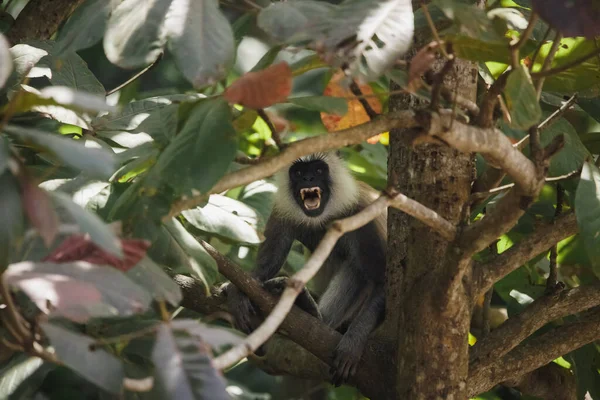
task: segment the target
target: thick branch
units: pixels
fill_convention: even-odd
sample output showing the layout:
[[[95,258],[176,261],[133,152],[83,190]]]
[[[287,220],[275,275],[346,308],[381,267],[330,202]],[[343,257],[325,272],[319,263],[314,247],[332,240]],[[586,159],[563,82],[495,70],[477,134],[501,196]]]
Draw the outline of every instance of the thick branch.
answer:
[[[471,364],[468,385],[468,392],[470,396],[487,391],[500,382],[514,379],[538,368],[561,356],[579,348],[600,338],[600,309],[595,309],[576,321],[551,330],[517,347],[501,358],[494,360],[493,364],[485,366],[478,362]]]
[[[497,359],[505,355],[532,334],[548,323],[559,318],[584,311],[600,304],[600,284],[585,286],[559,292],[552,295],[546,295],[536,300],[519,314],[510,318],[484,338],[476,343],[471,349],[470,359],[472,364],[476,362],[482,365],[490,365]]]
[[[555,244],[564,239],[577,233],[578,229],[575,215],[571,213],[561,216],[553,223],[539,224],[535,231],[521,241],[486,264],[477,264],[474,268],[474,282],[476,286],[475,294],[479,295],[482,294],[491,288],[493,284],[537,255],[547,250]]]
[[[229,189],[247,184],[254,181],[271,175],[300,157],[311,153],[327,151],[353,144],[359,143],[379,133],[398,128],[408,128],[417,126],[413,111],[402,111],[381,116],[370,122],[354,127],[343,130],[298,141],[287,145],[281,153],[258,164],[227,174],[208,192],[182,200],[174,204],[169,214],[164,220],[167,220],[184,210],[192,208],[200,204],[207,195],[222,192]]]
[[[45,0],[30,0],[18,16],[14,24],[8,33],[7,37],[11,44],[15,45],[25,40],[34,39],[49,39],[58,29],[61,24],[84,0],[55,0],[51,1]]]

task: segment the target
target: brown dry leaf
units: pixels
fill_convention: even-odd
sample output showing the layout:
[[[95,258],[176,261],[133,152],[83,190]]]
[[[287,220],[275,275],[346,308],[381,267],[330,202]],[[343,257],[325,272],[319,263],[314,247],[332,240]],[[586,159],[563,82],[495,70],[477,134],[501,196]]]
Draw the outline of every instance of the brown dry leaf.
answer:
[[[231,104],[237,104],[254,109],[265,108],[277,103],[284,102],[291,92],[292,84],[292,71],[286,61],[270,66],[263,70],[255,72],[250,72],[244,75],[231,84],[224,92],[224,96]]]
[[[348,100],[348,112],[343,116],[321,112],[321,119],[328,132],[336,131],[359,125],[369,121],[370,119],[364,108],[358,99]],[[350,97],[354,96],[350,88],[343,85],[341,81],[345,78],[345,74],[340,70],[334,74],[323,92],[325,96],[342,97]],[[382,105],[380,101],[377,97],[367,97],[366,99],[376,113],[382,113]],[[363,95],[371,95],[374,93],[371,87],[367,84],[358,84]],[[366,141],[373,144],[378,142],[381,134],[377,134]]]
[[[146,252],[150,245],[149,241],[136,239],[121,239],[121,245],[123,250],[124,258],[120,259],[113,255],[104,251],[95,244],[85,235],[77,234],[70,236],[62,242],[60,246],[54,250],[51,254],[45,257],[43,261],[47,261],[59,263],[64,263],[76,261],[85,261],[92,264],[105,265],[109,265],[121,271],[125,272],[132,268],[145,256]]]
[[[407,91],[414,93],[417,91],[422,84],[421,76],[432,67],[436,57],[436,50],[438,46],[438,42],[433,42],[418,51],[411,61],[409,67]]]

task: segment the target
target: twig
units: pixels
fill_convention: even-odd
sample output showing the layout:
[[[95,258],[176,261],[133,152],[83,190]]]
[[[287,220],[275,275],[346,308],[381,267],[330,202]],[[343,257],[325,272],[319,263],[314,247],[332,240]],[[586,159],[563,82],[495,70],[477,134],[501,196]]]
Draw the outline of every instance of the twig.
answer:
[[[275,128],[272,122],[269,117],[264,110],[265,109],[257,109],[257,114],[262,118],[269,128],[271,132],[271,136],[273,140],[281,152],[286,146],[286,144],[282,142],[281,138],[279,134]]]
[[[550,69],[551,64],[555,56],[558,51],[562,37],[562,33],[557,31],[553,43],[549,52],[547,56],[544,60],[542,67],[540,71],[542,73]],[[538,101],[540,98],[544,81],[545,79],[543,75],[541,76],[537,76],[532,79],[537,80],[535,85]]]
[[[529,19],[527,26],[516,43],[510,45],[511,55],[511,65],[514,70],[518,67],[520,59],[520,50],[525,43],[528,39],[532,32],[538,19],[538,15],[534,12],[532,12]]]
[[[103,346],[116,343],[126,342],[155,332],[160,324],[156,324],[133,332],[120,335],[114,337],[106,338],[100,338],[95,341],[89,348],[95,348],[99,346]]]
[[[421,1],[421,9],[422,9],[427,21],[431,31],[435,39],[442,54],[446,59],[450,59],[449,55],[444,48],[443,43],[441,39],[429,12],[427,5],[424,1]]]
[[[249,165],[256,165],[262,162],[263,158],[260,157],[252,158],[244,156],[236,156],[234,160],[236,162],[240,164]]]
[[[559,284],[558,280],[557,261],[557,244],[556,244],[550,248],[549,265],[549,275],[546,282],[546,293],[551,293],[555,292]],[[562,213],[564,197],[564,191],[561,185],[557,184],[556,188],[557,192],[556,197],[556,207],[553,221],[555,221]]]
[[[455,63],[455,59],[453,55],[452,57],[448,58],[444,65],[440,71],[434,75],[433,85],[432,86],[430,108],[434,111],[439,108],[439,100],[443,86],[444,78],[451,70]]]
[[[477,121],[477,125],[481,127],[488,128],[493,126],[493,116],[498,97],[502,92],[506,85],[508,77],[513,70],[509,69],[500,75],[489,88],[484,97],[481,104],[480,111]]]
[[[147,72],[155,66],[162,59],[163,55],[163,53],[159,53],[158,57],[150,64],[137,73],[127,80],[116,87],[106,92],[106,96],[108,96],[122,89],[137,79],[142,75]]]
[[[350,217],[335,221],[327,231],[323,238],[302,269],[293,275],[289,281],[289,285],[283,292],[276,306],[260,326],[247,337],[244,342],[234,347],[213,360],[213,364],[216,369],[222,370],[236,363],[262,345],[267,339],[273,335],[281,324],[294,304],[296,298],[303,289],[305,285],[319,270],[330,254],[340,237],[347,232],[355,230],[365,225],[377,217],[388,207],[389,199],[383,196],[360,212]]]
[[[372,108],[370,104],[363,96],[364,96],[360,88],[356,82],[352,78],[350,85],[350,89],[359,101],[363,107],[368,116],[372,120],[378,116],[378,113]]]
[[[556,243],[564,239],[577,233],[578,229],[575,215],[572,213],[558,217],[555,223],[538,224],[534,232],[489,262],[483,264],[479,263],[474,266],[473,271],[473,280],[476,287],[475,294],[482,294],[491,288],[493,284],[529,260],[541,253],[546,251]]]
[[[596,48],[596,49],[585,55],[573,61],[552,69],[542,70],[531,74],[532,78],[537,79],[554,75],[564,72],[583,63],[592,58],[600,54],[600,48]]]
[[[567,111],[576,103],[577,99],[577,93],[575,93],[564,103],[548,117],[538,125],[540,131],[550,126],[562,116]]]
[[[490,313],[491,301],[493,293],[493,288],[490,288],[484,295],[483,305],[482,320],[482,333],[481,338],[486,337],[490,332]]]

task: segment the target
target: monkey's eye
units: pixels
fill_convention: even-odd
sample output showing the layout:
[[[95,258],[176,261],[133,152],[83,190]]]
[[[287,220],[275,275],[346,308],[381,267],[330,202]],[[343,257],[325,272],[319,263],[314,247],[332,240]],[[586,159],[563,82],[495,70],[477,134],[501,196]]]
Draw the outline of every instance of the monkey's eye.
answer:
[[[321,168],[318,168],[316,171],[317,175],[322,175],[323,171]]]
[[[300,177],[302,175],[301,171],[297,170],[295,173],[296,176]]]

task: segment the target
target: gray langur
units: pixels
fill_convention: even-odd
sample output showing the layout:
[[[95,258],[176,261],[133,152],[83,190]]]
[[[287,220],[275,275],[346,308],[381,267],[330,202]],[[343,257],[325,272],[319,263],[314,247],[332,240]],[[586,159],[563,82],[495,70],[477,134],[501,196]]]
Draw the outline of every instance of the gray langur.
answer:
[[[312,252],[320,242],[332,220],[352,216],[374,201],[367,185],[354,179],[342,160],[334,153],[317,153],[298,159],[288,168],[283,169],[276,175],[278,190],[272,213],[266,225],[264,234],[266,238],[259,247],[256,266],[251,275],[263,283],[275,277],[285,262],[294,240],[298,240]],[[331,371],[334,385],[342,384],[355,374],[369,335],[383,319],[385,303],[384,282],[386,259],[386,214],[361,228],[343,235],[315,278],[317,286],[322,292],[318,304],[318,309],[325,323],[344,334],[335,350]],[[256,313],[250,299],[231,284],[227,291],[229,307],[234,317],[238,328],[248,333],[252,330],[251,315]]]

